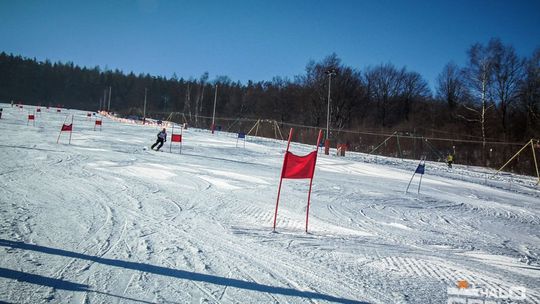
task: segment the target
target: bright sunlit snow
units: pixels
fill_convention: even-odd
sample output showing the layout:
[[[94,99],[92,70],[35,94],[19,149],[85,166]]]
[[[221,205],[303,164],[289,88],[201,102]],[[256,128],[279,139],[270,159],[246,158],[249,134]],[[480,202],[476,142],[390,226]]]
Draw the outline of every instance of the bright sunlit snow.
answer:
[[[314,178],[309,221],[309,233],[304,233],[309,180],[283,180],[276,233],[272,229],[277,191],[286,142],[248,136],[245,147],[235,134],[187,128],[183,133],[182,155],[178,143],[170,147],[170,136],[160,153],[149,149],[161,127],[139,125],[103,118],[103,130],[94,131],[95,116],[89,117],[85,111],[44,109],[27,126],[27,117],[36,107],[26,106],[22,109],[1,103],[4,110],[0,122],[0,301],[12,303],[439,303],[447,303],[459,281],[467,281],[471,289],[484,291],[483,299],[495,302],[540,303],[540,189],[534,178],[505,173],[492,178],[493,170],[456,165],[448,170],[445,164],[427,162],[421,189],[417,194],[419,176],[415,176],[408,194],[404,192],[418,162],[346,152],[346,157],[319,154]],[[56,143],[62,123],[68,114],[74,114],[73,134],[69,145],[69,133],[64,132]],[[300,155],[309,153],[314,147],[293,143],[290,151]]]

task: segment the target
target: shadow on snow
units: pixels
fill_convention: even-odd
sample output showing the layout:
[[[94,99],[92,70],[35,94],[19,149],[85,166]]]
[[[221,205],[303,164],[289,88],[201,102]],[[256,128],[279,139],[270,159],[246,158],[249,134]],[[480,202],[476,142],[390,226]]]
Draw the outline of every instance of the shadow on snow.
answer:
[[[105,258],[88,255],[65,250],[52,248],[8,240],[0,239],[0,246],[34,251],[49,254],[92,261],[97,263],[160,275],[175,278],[208,283],[224,286],[260,292],[311,299],[321,300],[339,303],[353,303],[366,304],[368,303],[309,291],[305,291],[289,288],[272,286],[258,283],[200,273],[169,268],[147,264]],[[93,291],[87,289],[89,286],[61,280],[0,268],[0,277],[15,279],[51,287],[75,291]]]

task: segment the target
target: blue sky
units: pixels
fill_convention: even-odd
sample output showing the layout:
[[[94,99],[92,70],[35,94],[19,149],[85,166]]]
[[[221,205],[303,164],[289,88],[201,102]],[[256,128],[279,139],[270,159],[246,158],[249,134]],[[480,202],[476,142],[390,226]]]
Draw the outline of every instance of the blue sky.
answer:
[[[303,73],[308,60],[318,61],[335,52],[346,65],[362,70],[367,67],[390,62],[399,67],[418,72],[433,86],[436,78],[446,63],[453,61],[460,65],[465,64],[467,49],[475,42],[487,43],[491,37],[500,37],[505,44],[512,44],[521,56],[530,56],[535,48],[540,47],[540,1],[501,0],[395,1],[380,0],[332,1],[307,0],[195,1],[129,0],[113,1],[24,1],[0,0],[0,51],[37,59],[66,62],[71,61],[78,65],[92,67],[97,65],[126,72],[145,73],[170,77],[173,73],[186,79],[197,78],[207,70],[211,80],[220,75],[228,75],[233,81],[270,80],[275,76],[292,78]]]

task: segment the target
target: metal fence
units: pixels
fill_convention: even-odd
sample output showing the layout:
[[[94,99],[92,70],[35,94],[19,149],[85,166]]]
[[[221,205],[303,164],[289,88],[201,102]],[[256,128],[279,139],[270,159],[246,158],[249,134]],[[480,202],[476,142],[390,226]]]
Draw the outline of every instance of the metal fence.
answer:
[[[330,137],[331,147],[335,148],[339,145],[346,145],[348,150],[352,151],[406,159],[422,159],[445,162],[448,154],[452,154],[454,163],[475,166],[482,166],[497,169],[504,165],[526,143],[516,143],[489,141],[485,142],[478,140],[429,137],[407,131],[396,131],[392,133],[361,130],[340,130],[330,129]],[[211,129],[213,120],[215,130],[278,139],[285,139],[290,128],[295,128],[295,141],[308,144],[314,144],[319,130],[325,128],[288,123],[279,123],[273,120],[242,118],[227,118],[199,116],[190,116],[183,113],[176,112],[168,114],[167,120],[179,123],[186,123],[190,126],[205,129]],[[536,176],[535,166],[532,149],[526,149],[505,167],[506,171],[527,175]],[[540,156],[540,146],[537,140],[534,140],[536,153]]]

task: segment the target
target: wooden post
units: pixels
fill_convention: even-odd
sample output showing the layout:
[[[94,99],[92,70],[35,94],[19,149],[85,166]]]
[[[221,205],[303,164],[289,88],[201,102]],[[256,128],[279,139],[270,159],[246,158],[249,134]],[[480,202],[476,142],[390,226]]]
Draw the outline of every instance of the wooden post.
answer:
[[[540,177],[538,165],[536,157],[535,149],[533,139],[530,140],[533,156],[533,157],[535,165],[536,173],[538,178],[537,185],[540,184]]]
[[[524,145],[518,152],[514,154],[511,159],[506,162],[498,171],[491,176],[492,177],[493,177],[499,173],[501,171],[515,158],[530,144],[532,145],[533,140],[532,139]],[[533,149],[534,151],[534,148]]]

